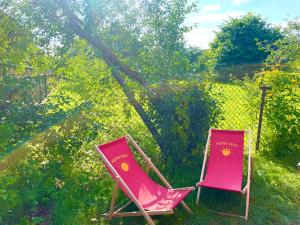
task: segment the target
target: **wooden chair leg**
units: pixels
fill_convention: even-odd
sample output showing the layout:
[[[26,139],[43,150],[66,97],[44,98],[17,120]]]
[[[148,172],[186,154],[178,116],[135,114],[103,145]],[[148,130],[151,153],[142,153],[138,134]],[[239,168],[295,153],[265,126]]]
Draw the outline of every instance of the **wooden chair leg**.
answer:
[[[251,150],[251,142],[252,144],[251,135],[251,131],[249,131],[248,136],[249,137],[248,140],[248,170],[247,187],[247,192],[246,201],[245,218],[246,222],[248,219],[249,209],[250,193],[251,174],[252,170],[251,168],[253,167],[252,163],[253,163],[252,159]]]
[[[149,224],[150,225],[155,225],[154,221],[153,221],[149,215],[144,211],[140,212],[142,213]]]
[[[184,201],[182,201],[181,204],[185,209],[188,213],[192,214],[192,211]]]
[[[250,195],[250,181],[247,186],[248,186],[247,191],[246,202],[245,217],[246,222],[248,219],[249,209]]]
[[[200,201],[201,187],[198,187],[197,197],[197,201],[196,204],[199,205]]]
[[[111,220],[113,216],[114,211],[113,213],[113,211],[115,206],[116,198],[117,198],[118,186],[117,182],[116,181],[113,188],[112,197],[110,208],[108,215],[108,219]]]

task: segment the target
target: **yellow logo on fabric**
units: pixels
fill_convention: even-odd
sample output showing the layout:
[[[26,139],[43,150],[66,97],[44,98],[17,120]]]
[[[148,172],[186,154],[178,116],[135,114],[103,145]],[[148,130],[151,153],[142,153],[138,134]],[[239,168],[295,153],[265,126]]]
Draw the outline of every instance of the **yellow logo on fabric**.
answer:
[[[124,158],[128,157],[128,154],[123,154],[119,155],[115,157],[110,161],[113,163],[114,163],[119,160]]]
[[[121,162],[121,169],[125,172],[127,172],[129,169],[129,165],[127,163],[123,162],[122,164]]]
[[[222,154],[225,156],[229,156],[231,154],[231,150],[227,148],[225,148],[222,150]]]

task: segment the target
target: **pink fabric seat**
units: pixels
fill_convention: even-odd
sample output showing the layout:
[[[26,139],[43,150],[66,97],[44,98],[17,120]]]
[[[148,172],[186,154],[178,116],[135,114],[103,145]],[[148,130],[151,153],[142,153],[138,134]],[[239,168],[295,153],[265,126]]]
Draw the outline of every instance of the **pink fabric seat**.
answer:
[[[125,136],[114,141],[99,146],[97,150],[102,152],[102,153],[114,168],[118,175],[124,182],[128,187],[135,197],[145,210],[169,210],[173,209],[193,190],[192,188],[174,189],[169,189],[162,186],[153,181],[142,169],[135,159],[126,141]],[[130,198],[130,194],[126,193],[126,189],[122,183],[118,182],[120,187],[126,195]],[[107,169],[115,180],[117,181],[116,176],[112,172],[106,164]]]
[[[244,138],[244,131],[237,131],[221,130],[211,129],[210,149],[210,153],[208,161],[207,169],[205,177],[201,182],[197,183],[197,186],[201,186],[218,189],[236,192],[240,192],[242,187],[243,167],[243,160]]]

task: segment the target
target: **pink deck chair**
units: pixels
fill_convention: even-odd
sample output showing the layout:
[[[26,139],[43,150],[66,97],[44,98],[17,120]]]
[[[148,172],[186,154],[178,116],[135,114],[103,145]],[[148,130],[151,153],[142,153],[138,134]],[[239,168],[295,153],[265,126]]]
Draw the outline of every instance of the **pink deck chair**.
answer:
[[[248,221],[248,219],[250,192],[250,182],[251,160],[250,132],[248,131],[220,130],[216,129],[210,129],[206,145],[200,180],[195,186],[198,186],[197,203],[199,206],[201,187],[205,187],[228,191],[237,192],[243,194],[247,194],[246,199],[246,207],[244,216],[234,215],[236,214],[222,213],[222,214],[241,217]],[[244,188],[242,189],[244,148],[244,139],[245,133],[248,133],[248,171],[247,182]],[[208,164],[206,165],[208,154],[209,154]],[[203,179],[205,169],[206,171],[205,179]]]
[[[195,187],[190,187],[178,189],[173,189],[166,179],[162,175],[138,145],[131,137],[130,135],[127,135],[104,145],[96,146],[96,149],[100,154],[110,174],[116,182],[112,195],[112,200],[109,212],[105,214],[110,220],[114,217],[144,216],[149,224],[154,225],[154,221],[149,216],[154,215],[172,214],[175,207],[180,203],[190,213],[192,212],[188,206],[182,201]],[[115,203],[118,186],[130,200],[129,202],[114,212]],[[145,162],[147,167],[145,172],[136,161],[131,151],[127,141],[131,142],[132,144],[141,155]],[[147,174],[150,168],[154,171],[166,186],[166,188],[154,182]],[[139,211],[131,212],[120,212],[133,202],[138,207]]]

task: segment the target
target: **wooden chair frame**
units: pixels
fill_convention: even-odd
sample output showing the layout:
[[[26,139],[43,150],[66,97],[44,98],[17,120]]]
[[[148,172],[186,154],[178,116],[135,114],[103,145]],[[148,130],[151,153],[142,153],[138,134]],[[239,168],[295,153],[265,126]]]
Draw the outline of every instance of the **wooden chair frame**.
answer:
[[[112,172],[115,176],[117,180],[115,183],[112,194],[112,199],[109,212],[103,214],[109,219],[116,217],[123,217],[140,216],[144,216],[147,222],[151,225],[155,225],[154,221],[152,220],[150,216],[155,215],[160,215],[173,214],[175,210],[158,210],[146,211],[142,206],[126,184],[118,174],[108,160],[101,151],[98,151],[99,146],[95,146],[98,153],[99,152],[102,159]],[[146,172],[148,173],[151,168],[157,175],[167,188],[173,189],[169,183],[160,172],[157,168],[138,145],[128,133],[125,137],[126,137],[126,141],[131,143],[140,154],[144,160],[146,164]],[[115,205],[117,196],[118,188],[119,190],[118,182],[122,184],[132,201],[130,201],[116,210],[115,209]],[[123,210],[132,202],[138,207],[139,211],[127,212],[120,212]],[[192,213],[191,209],[187,205],[182,199],[181,204],[185,209],[188,213]],[[193,187],[181,188],[186,189],[191,188],[189,189],[195,190],[196,189]]]
[[[246,205],[245,212],[244,216],[239,215],[235,214],[221,212],[213,210],[214,211],[223,215],[238,217],[244,218],[247,222],[248,218],[249,210],[250,197],[250,193],[251,173],[251,159],[252,161],[251,152],[251,143],[252,141],[251,136],[251,132],[252,131],[248,130],[243,131],[248,135],[248,161],[247,178],[247,182],[245,186],[240,192],[243,195],[247,194],[246,195]],[[204,157],[202,167],[200,178],[200,182],[202,182],[206,166],[206,165],[210,143],[211,134],[211,130],[210,128],[209,132],[205,149]],[[197,205],[201,204],[200,203],[200,200],[201,186],[198,187],[197,198]]]

